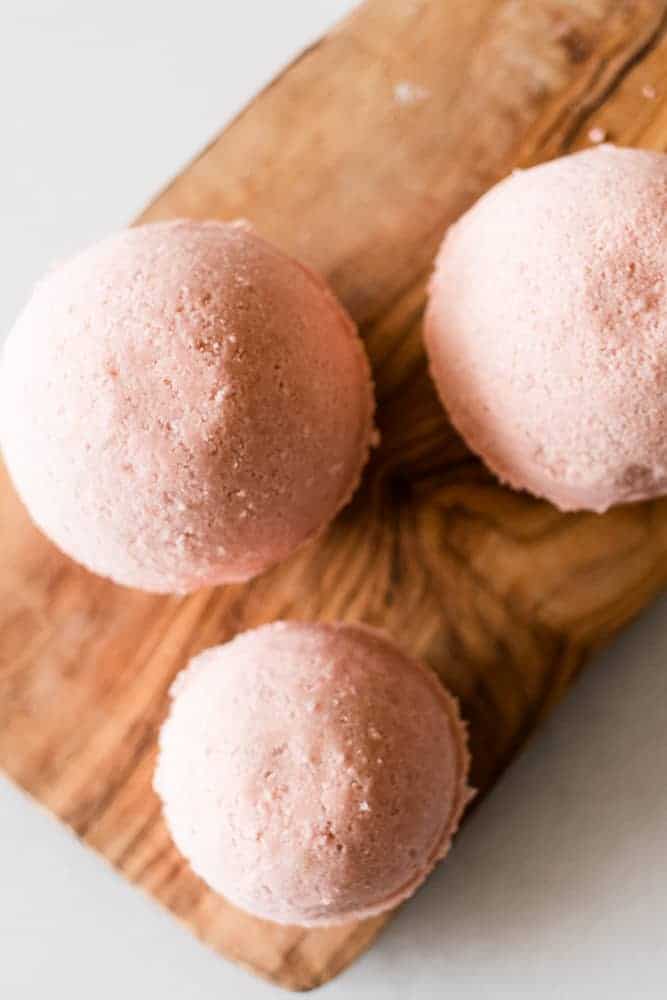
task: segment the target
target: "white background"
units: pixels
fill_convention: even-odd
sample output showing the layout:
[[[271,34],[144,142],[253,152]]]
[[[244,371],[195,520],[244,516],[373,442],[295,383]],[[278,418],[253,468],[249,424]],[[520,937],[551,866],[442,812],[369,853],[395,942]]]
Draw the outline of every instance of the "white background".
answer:
[[[590,667],[577,688],[466,826],[447,862],[395,920],[369,955],[321,993],[322,1000],[453,997],[462,1000],[550,998],[642,1000],[667,996],[667,601],[661,601]],[[125,223],[296,51],[353,6],[351,0],[188,0],[184,3],[77,0],[4,0],[0,10],[0,330],[5,331],[36,277],[49,261]],[[252,1000],[281,995],[207,950],[0,778],[0,997],[8,999],[141,1000]]]

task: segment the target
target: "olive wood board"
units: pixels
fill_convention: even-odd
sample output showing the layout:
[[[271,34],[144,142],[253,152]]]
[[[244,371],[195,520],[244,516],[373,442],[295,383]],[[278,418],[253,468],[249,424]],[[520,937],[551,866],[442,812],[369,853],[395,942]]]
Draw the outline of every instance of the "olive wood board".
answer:
[[[144,595],[93,577],[62,556],[31,526],[3,471],[0,478],[0,767],[114,865],[219,952],[283,987],[306,990],[333,978],[372,943],[388,916],[327,930],[282,927],[251,918],[208,890],[172,847],[151,784],[157,739],[173,675],[198,651],[259,623],[279,618],[359,620],[386,628],[434,668],[459,698],[470,727],[474,784],[483,797],[551,706],[564,694],[589,656],[652,599],[667,581],[667,502],[655,502],[616,509],[605,515],[561,514],[551,506],[501,487],[452,431],[428,378],[420,331],[428,275],[444,230],[486,189],[510,171],[588,145],[592,128],[621,144],[664,150],[667,137],[667,0],[370,0],[285,69],[147,208],[141,219],[246,217],[262,234],[323,272],[356,320],[373,362],[381,436],[357,495],[325,534],[280,566],[249,584],[202,591],[183,599]]]

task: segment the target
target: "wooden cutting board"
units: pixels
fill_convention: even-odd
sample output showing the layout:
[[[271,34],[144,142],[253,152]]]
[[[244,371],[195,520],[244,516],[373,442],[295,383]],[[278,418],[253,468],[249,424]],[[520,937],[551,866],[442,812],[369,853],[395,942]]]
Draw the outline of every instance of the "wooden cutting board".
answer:
[[[386,917],[325,931],[280,928],[244,915],[207,890],[179,857],[168,838],[150,783],[158,730],[172,677],[191,655],[237,631],[277,617],[360,620],[384,626],[433,666],[460,698],[471,729],[474,783],[484,795],[549,708],[563,695],[588,655],[642,608],[667,581],[667,503],[650,503],[599,516],[561,515],[548,505],[502,489],[467,451],[447,423],[428,378],[419,334],[425,286],[436,248],[448,224],[508,170],[587,145],[592,126],[621,143],[663,149],[667,141],[667,0],[372,0],[294,62],[148,208],[142,218],[246,216],[263,234],[324,272],[359,324],[374,364],[382,441],[353,503],[322,538],[254,583],[167,600],[122,589],[88,575],[64,558],[31,527],[3,473],[0,484],[0,762],[6,773],[218,951],[285,987],[303,990],[331,979],[373,941]]]

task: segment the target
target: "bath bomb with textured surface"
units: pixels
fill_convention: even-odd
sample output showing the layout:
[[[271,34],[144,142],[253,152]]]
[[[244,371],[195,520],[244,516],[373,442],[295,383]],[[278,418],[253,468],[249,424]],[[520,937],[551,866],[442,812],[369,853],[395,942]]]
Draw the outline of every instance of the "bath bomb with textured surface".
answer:
[[[351,496],[366,460],[372,428],[373,395],[366,356],[354,325],[321,278],[262,239],[246,225],[179,221],[136,227],[111,237],[55,268],[41,281],[8,337],[0,375],[0,438],[12,480],[37,525],[65,552],[95,572],[124,584],[158,592],[187,591],[201,586],[250,578],[286,556],[327,524]]]
[[[603,146],[513,174],[490,191],[448,232],[438,257],[425,322],[425,340],[434,379],[454,425],[472,448],[504,482],[550,500],[563,510],[586,509],[602,511],[615,504],[655,497],[667,491],[667,155]]]
[[[241,634],[231,642],[198,655],[174,683],[171,713],[162,729],[155,783],[173,839],[195,871],[215,890],[249,912],[278,922],[311,925],[339,923],[381,912],[412,894],[447,850],[469,796],[466,736],[456,705],[432,672],[406,656],[382,633],[361,626],[279,623]]]

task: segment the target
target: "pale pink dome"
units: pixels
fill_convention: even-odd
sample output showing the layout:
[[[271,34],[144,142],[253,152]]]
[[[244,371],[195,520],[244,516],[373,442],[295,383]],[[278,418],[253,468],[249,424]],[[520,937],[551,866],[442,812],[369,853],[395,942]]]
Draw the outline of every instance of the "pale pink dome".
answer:
[[[404,655],[384,634],[361,626],[300,624],[280,622],[245,633],[196,657],[175,682],[170,716],[162,728],[155,787],[163,802],[165,819],[176,844],[195,870],[212,888],[246,910],[274,921],[306,925],[329,924],[364,917],[391,908],[415,891],[447,849],[470,794],[466,782],[469,762],[465,731],[455,703],[431,671]]]
[[[564,511],[583,508],[602,511],[615,504],[659,496],[667,491],[667,156],[655,153],[604,146],[513,174],[486,194],[447,234],[437,260],[425,323],[425,340],[436,386],[453,422],[468,443],[503,481],[549,499]]]
[[[65,552],[95,572],[128,585],[159,592],[186,591],[205,585],[248,579],[280,560],[325,526],[353,493],[367,457],[372,429],[373,396],[367,360],[354,325],[321,279],[241,225],[180,221],[129,228],[56,267],[40,283],[7,339],[0,379],[0,432],[5,458],[17,489],[38,526]]]

